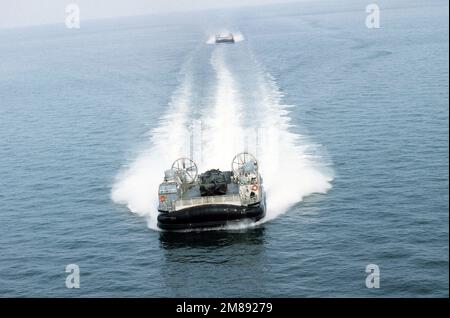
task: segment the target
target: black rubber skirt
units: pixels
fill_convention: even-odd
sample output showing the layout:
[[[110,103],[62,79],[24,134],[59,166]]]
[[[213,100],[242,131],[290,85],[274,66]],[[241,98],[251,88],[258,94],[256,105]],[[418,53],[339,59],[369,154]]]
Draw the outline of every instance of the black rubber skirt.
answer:
[[[264,217],[266,212],[265,202],[262,202],[255,205],[249,206],[242,206],[218,204],[204,205],[196,206],[168,213],[169,212],[160,212],[157,219],[158,221],[158,227],[164,230],[179,230],[197,228],[208,228],[224,226],[230,223],[244,220],[256,222]]]

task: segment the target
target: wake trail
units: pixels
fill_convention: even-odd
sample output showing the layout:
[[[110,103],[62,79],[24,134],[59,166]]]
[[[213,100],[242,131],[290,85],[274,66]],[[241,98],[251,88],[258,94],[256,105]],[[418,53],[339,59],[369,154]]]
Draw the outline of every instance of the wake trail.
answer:
[[[301,202],[303,198],[314,193],[325,193],[330,189],[333,178],[333,174],[317,151],[318,146],[300,135],[291,131],[293,127],[289,114],[291,107],[282,103],[282,95],[274,79],[261,69],[255,77],[258,84],[258,94],[261,98],[259,103],[258,120],[263,141],[259,143],[257,151],[267,196],[267,213],[262,222],[274,219],[285,212],[296,203]]]
[[[257,223],[245,222],[224,227],[226,229],[239,229],[251,227],[278,217],[305,197],[314,193],[325,193],[331,188],[332,172],[326,169],[323,158],[315,152],[317,146],[302,136],[291,131],[293,127],[289,116],[290,106],[282,104],[283,97],[275,81],[255,59],[242,57],[240,63],[253,65],[244,69],[252,74],[233,73],[231,65],[226,63],[227,57],[234,51],[226,51],[231,47],[216,47],[211,54],[210,62],[216,78],[211,82],[214,87],[213,105],[206,105],[199,121],[201,125],[201,139],[196,141],[200,146],[200,154],[193,153],[200,172],[213,168],[230,171],[232,158],[239,152],[247,151],[255,155],[258,160],[267,196],[267,210],[266,217]],[[126,205],[130,211],[146,217],[149,228],[157,230],[158,185],[162,182],[164,171],[169,168],[174,160],[180,157],[189,157],[192,152],[189,128],[193,121],[192,114],[193,70],[188,62],[182,72],[183,78],[158,126],[151,131],[151,147],[146,150],[117,176],[111,195],[114,202]],[[242,96],[250,97],[250,91],[252,98],[249,104],[242,104]],[[211,96],[202,96],[206,99]]]
[[[163,172],[170,167],[172,163],[175,159],[189,154],[189,144],[187,126],[190,119],[190,102],[192,91],[190,71],[189,66],[185,65],[182,72],[183,78],[179,87],[173,95],[171,101],[165,114],[161,119],[157,127],[151,131],[151,147],[145,150],[125,169],[119,173],[113,186],[111,196],[113,201],[117,203],[126,205],[130,211],[139,215],[146,217],[149,228],[159,230],[157,226],[158,187],[162,179]]]
[[[208,139],[205,143],[206,154],[204,158],[208,164],[208,168],[217,168],[229,170],[233,156],[239,152],[246,151],[255,155],[259,162],[260,171],[263,178],[267,196],[267,211],[266,216],[260,223],[273,219],[287,211],[293,205],[303,200],[304,197],[314,193],[325,193],[331,188],[332,172],[326,168],[322,158],[315,150],[318,146],[290,130],[293,128],[289,114],[289,106],[282,103],[282,95],[274,79],[254,59],[243,57],[241,63],[246,65],[245,71],[252,70],[251,78],[253,83],[242,82],[239,72],[233,73],[226,61],[226,51],[218,48],[213,52],[211,63],[216,72],[217,80],[216,100],[212,118],[205,119]],[[252,105],[242,105],[240,98],[242,94],[251,94],[253,98]],[[249,227],[255,224],[247,224],[232,225],[231,228]],[[237,69],[242,70],[242,65],[238,65]]]
[[[241,139],[243,132],[241,120],[242,106],[237,94],[235,83],[231,74],[225,64],[222,52],[217,49],[212,52],[211,64],[216,74],[216,89],[215,104],[212,112],[208,112],[203,116],[202,120],[204,132],[202,141],[203,147],[202,160],[201,164],[203,167],[218,168],[224,170],[230,170],[231,161],[237,150],[242,148]]]

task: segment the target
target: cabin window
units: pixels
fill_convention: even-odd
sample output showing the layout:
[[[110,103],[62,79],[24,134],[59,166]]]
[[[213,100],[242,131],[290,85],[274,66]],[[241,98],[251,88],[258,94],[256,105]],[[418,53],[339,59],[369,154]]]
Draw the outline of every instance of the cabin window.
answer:
[[[161,184],[159,188],[159,193],[162,194],[172,194],[177,193],[177,188],[176,184],[171,184],[172,183],[168,184]]]

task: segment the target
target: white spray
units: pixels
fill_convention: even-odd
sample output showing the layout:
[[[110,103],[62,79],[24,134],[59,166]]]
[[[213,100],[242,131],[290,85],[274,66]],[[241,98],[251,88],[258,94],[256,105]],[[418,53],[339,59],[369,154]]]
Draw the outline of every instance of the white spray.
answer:
[[[313,193],[325,193],[331,188],[332,172],[322,165],[322,160],[315,151],[316,145],[307,141],[301,136],[292,132],[289,115],[289,106],[282,104],[282,96],[274,80],[269,74],[265,74],[261,71],[257,76],[259,84],[259,94],[264,97],[260,105],[260,122],[263,141],[257,145],[257,151],[267,196],[267,214],[263,222],[273,219],[285,212],[293,205],[301,201],[304,197]]]
[[[173,96],[167,111],[156,128],[151,131],[151,139],[152,147],[146,150],[128,167],[118,175],[112,190],[112,200],[117,203],[127,205],[130,211],[139,215],[146,217],[149,228],[157,230],[157,213],[158,198],[157,193],[159,184],[162,179],[163,172],[170,167],[174,159],[183,156],[188,156],[189,150],[189,142],[187,128],[188,115],[190,108],[189,104],[191,93],[191,79],[188,72],[184,71],[185,75],[179,88]]]
[[[260,68],[255,77],[257,84],[257,95],[262,96],[252,122],[243,122],[245,108],[240,102],[235,79],[225,62],[221,51],[217,49],[212,52],[211,63],[216,73],[216,93],[213,109],[205,111],[201,121],[207,139],[202,141],[202,161],[198,163],[200,172],[211,168],[230,169],[231,158],[238,152],[247,150],[255,154],[258,158],[267,194],[267,215],[260,223],[273,219],[285,212],[293,205],[312,193],[324,193],[331,188],[332,175],[320,168],[321,158],[312,155],[314,144],[302,142],[303,137],[291,131],[288,106],[282,104],[282,96],[274,79]],[[159,125],[151,133],[152,147],[140,155],[132,164],[119,174],[112,190],[112,201],[126,205],[133,212],[146,217],[150,228],[157,229],[156,222],[158,199],[157,194],[158,184],[162,181],[163,173],[176,158],[189,155],[190,142],[187,127],[191,120],[190,115],[191,81],[190,72],[186,71],[184,77]],[[237,228],[254,226],[254,223],[237,224]],[[254,144],[247,142],[253,139],[256,131],[259,139]],[[235,228],[236,225],[227,228]]]
[[[242,106],[238,98],[234,81],[232,75],[225,65],[221,50],[215,50],[212,55],[211,59],[211,63],[216,73],[217,82],[216,87],[215,105],[212,111],[207,110],[202,121],[207,138],[202,139],[203,147],[203,159],[207,162],[202,162],[202,166],[206,168],[216,168],[224,170],[230,170],[231,160],[236,153],[242,151],[242,144],[243,130],[240,115],[242,112]]]

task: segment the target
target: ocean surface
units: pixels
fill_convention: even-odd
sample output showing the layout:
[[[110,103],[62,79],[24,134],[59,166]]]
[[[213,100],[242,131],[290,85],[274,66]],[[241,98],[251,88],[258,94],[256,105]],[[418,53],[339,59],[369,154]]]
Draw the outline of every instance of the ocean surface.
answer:
[[[67,29],[63,24],[0,30],[0,297],[445,297],[449,296],[449,242],[448,35],[448,2],[443,0],[421,1],[377,1],[381,10],[379,30],[366,28],[365,2],[349,0],[312,2],[91,21],[81,20],[81,29]],[[245,149],[258,156],[268,196],[268,214],[262,222],[212,230],[175,233],[161,232],[156,226],[157,186],[172,161],[192,152],[201,172],[210,168],[228,169],[234,154]],[[66,265],[77,264],[80,270],[80,289],[66,289]],[[366,265],[377,264],[380,270],[380,288],[366,288]],[[210,37],[220,31],[232,31],[238,38],[236,44],[214,45]],[[201,138],[189,137],[194,128],[201,132]]]

